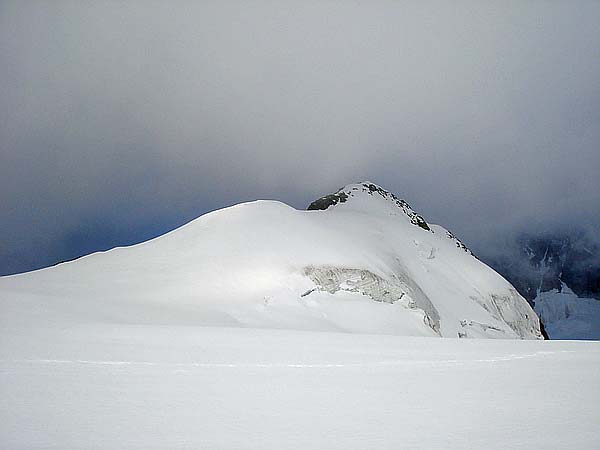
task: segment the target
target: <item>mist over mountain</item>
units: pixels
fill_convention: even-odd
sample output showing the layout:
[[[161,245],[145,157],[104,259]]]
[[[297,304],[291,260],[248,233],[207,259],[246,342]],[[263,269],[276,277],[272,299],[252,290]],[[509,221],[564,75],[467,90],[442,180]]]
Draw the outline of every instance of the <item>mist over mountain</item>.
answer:
[[[533,229],[506,237],[487,247],[487,252],[480,255],[483,260],[509,280],[536,310],[551,338],[560,339],[600,339],[600,250],[599,235],[593,227],[571,226],[553,231]]]
[[[538,293],[560,288],[562,282],[566,283],[578,296],[600,298],[600,243],[598,236],[582,229],[576,230],[563,230],[552,232],[523,232],[498,241],[498,245],[495,249],[491,244],[482,255],[482,258],[506,276],[530,302]]]
[[[0,274],[23,272],[96,251],[141,242],[176,228],[206,212],[245,201],[271,198],[299,208],[353,180],[370,179],[403,196],[431,221],[444,224],[480,255],[503,234],[530,224],[554,226],[600,222],[600,190],[598,186],[600,127],[599,2],[506,3],[370,2],[183,2],[176,7],[166,3],[131,1],[119,5],[109,2],[2,2],[0,6],[0,188]]]

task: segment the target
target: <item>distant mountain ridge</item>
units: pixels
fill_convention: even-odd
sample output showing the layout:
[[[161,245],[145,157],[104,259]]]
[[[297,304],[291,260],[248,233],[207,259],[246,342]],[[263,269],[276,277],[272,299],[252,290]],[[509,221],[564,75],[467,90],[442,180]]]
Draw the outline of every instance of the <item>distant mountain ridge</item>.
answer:
[[[598,244],[592,241],[584,235],[576,233],[566,234],[538,235],[524,234],[518,237],[512,250],[490,261],[499,271],[505,275],[524,297],[531,301],[541,292],[546,292],[555,289],[560,290],[562,283],[566,283],[574,293],[581,297],[587,297],[600,299],[600,249]]]
[[[539,315],[551,338],[574,339],[600,339],[600,245],[588,234],[581,232],[562,232],[564,233],[521,234],[500,254],[485,260],[515,286],[534,308]]]

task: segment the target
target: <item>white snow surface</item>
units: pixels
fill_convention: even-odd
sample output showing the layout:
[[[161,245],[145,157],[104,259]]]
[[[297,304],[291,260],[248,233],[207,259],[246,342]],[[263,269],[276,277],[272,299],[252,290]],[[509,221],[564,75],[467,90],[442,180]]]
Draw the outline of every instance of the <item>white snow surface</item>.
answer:
[[[420,336],[541,339],[538,318],[529,305],[506,280],[476,258],[448,231],[436,224],[427,230],[415,224],[416,213],[404,202],[369,182],[343,187],[349,199],[323,211],[300,211],[276,201],[259,201],[241,204],[207,214],[170,233],[145,243],[95,254],[35,272],[0,278],[0,305],[3,323],[19,323],[22,328],[38,328],[41,322],[58,326],[102,322],[115,323],[247,327],[350,332]]]
[[[517,339],[538,337],[537,316],[504,279],[476,259],[441,227],[431,226],[432,232],[415,225],[415,218],[384,195],[366,193],[359,184],[345,188],[354,193],[347,201],[325,211],[299,211],[277,202],[258,201],[210,213],[171,233],[139,245],[96,254],[36,272],[0,278],[0,448],[15,449],[304,449],[506,449],[600,448],[600,343]],[[460,336],[510,339],[456,339]]]
[[[600,344],[596,342],[461,339],[176,325],[88,324],[77,326],[24,331],[16,325],[3,332],[0,350],[0,449],[344,449],[598,449],[600,445]]]
[[[584,298],[578,297],[563,281],[560,292],[556,289],[538,293],[535,299],[535,310],[544,323],[545,329],[550,339],[569,339],[592,340],[600,340],[600,300],[592,298]]]

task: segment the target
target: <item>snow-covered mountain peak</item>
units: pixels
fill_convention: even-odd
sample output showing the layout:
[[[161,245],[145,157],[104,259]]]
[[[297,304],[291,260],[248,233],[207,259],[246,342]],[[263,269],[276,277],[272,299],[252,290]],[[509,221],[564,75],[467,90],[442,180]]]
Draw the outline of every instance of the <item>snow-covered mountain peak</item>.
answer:
[[[281,202],[259,201],[244,203],[207,214],[168,234],[135,246],[115,249],[43,270],[0,279],[0,303],[6,323],[20,322],[34,328],[49,324],[64,326],[83,322],[180,324],[202,326],[277,328],[381,334],[475,338],[540,338],[539,321],[532,309],[509,283],[467,251],[457,238],[440,226],[429,224],[404,201],[373,183],[365,182],[348,186],[313,203],[307,211],[297,210]],[[43,319],[35,312],[44,309]]]
[[[329,210],[342,207],[346,210],[358,211],[374,215],[381,214],[398,215],[401,213],[406,216],[411,223],[427,231],[432,230],[422,216],[415,212],[405,200],[399,198],[394,194],[388,191],[376,184],[368,181],[359,183],[346,185],[334,193],[326,195],[314,201],[308,206],[307,210]]]
[[[450,231],[441,226],[430,224],[408,204],[406,200],[400,198],[393,193],[370,181],[364,181],[360,183],[350,184],[345,186],[334,193],[326,195],[316,200],[309,205],[307,210],[347,211],[359,212],[375,216],[381,215],[402,218],[425,231],[444,236],[452,241],[456,247],[471,255],[474,255],[467,246]]]

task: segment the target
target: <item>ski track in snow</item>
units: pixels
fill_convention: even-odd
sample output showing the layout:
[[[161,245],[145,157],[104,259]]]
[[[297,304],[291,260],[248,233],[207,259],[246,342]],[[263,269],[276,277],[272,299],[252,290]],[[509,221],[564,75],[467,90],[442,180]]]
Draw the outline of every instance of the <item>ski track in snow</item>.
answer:
[[[357,449],[373,448],[452,449],[479,448],[491,449],[571,448],[594,450],[598,448],[600,349],[597,342],[583,342],[446,339],[257,329],[149,327],[90,327],[59,332],[48,330],[9,335],[0,344],[0,448],[98,448],[161,449],[165,448],[248,449]]]
[[[0,360],[0,364],[42,364],[75,365],[114,366],[150,366],[204,368],[272,368],[334,368],[357,367],[384,367],[410,365],[465,365],[471,363],[495,363],[553,355],[561,353],[578,353],[575,351],[563,350],[561,351],[540,351],[528,354],[511,354],[492,358],[476,359],[417,360],[397,360],[362,362],[336,363],[259,363],[221,363],[203,362],[171,363],[144,361],[113,361],[91,360],[45,359]]]

